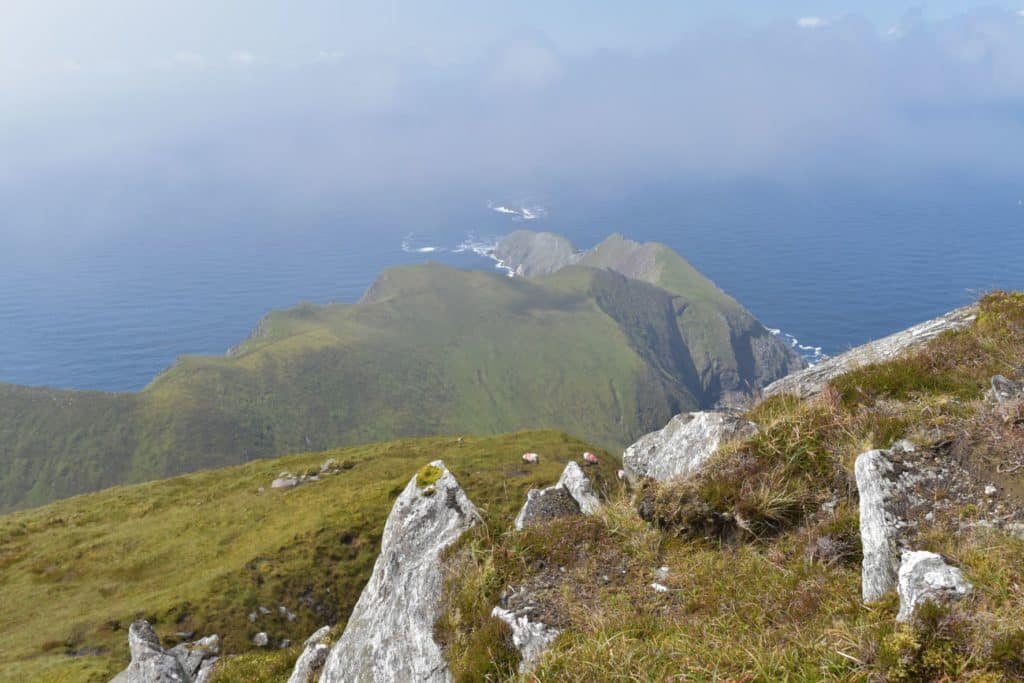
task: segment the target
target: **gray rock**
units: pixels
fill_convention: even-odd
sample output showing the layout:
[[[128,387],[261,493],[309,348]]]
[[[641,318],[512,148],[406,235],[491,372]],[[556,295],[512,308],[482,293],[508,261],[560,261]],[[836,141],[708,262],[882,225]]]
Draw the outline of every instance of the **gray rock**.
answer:
[[[601,506],[600,500],[594,491],[589,479],[576,462],[569,462],[555,485],[542,489],[535,489],[528,492],[527,499],[516,518],[514,524],[516,529],[520,530],[537,523],[556,518],[581,514],[592,515]]]
[[[1001,375],[994,375],[991,380],[991,390],[988,396],[994,401],[1000,404],[1024,398],[1024,386]]]
[[[129,628],[129,645],[131,661],[128,667],[114,678],[111,683],[206,683],[219,653],[219,637],[213,635],[192,643],[179,645],[167,651],[161,647],[159,639],[148,622],[137,619]]]
[[[897,621],[906,621],[912,617],[917,606],[925,602],[935,601],[942,602],[957,600],[966,595],[972,590],[972,586],[965,578],[960,569],[948,565],[940,555],[925,551],[904,551],[898,573],[900,604],[900,609],[897,617]]]
[[[321,464],[320,471],[325,472],[338,468],[338,462],[333,458],[328,458]]]
[[[855,473],[859,496],[860,530],[863,554],[862,575],[862,599],[866,603],[878,600],[891,590],[896,584],[899,566],[897,521],[891,511],[891,502],[896,494],[892,481],[894,468],[885,450],[873,450],[859,455],[855,463]]]
[[[569,461],[555,486],[563,486],[578,504],[581,512],[586,515],[592,515],[600,508],[601,502],[593,488],[591,481],[576,462]]]
[[[755,424],[727,413],[706,411],[676,415],[662,430],[647,434],[627,448],[623,456],[623,466],[628,477],[634,481],[643,477],[650,477],[660,481],[693,475],[713,455],[721,443],[734,438],[744,438],[756,434],[758,428]]]
[[[271,489],[287,489],[296,487],[300,484],[300,480],[295,477],[285,477],[274,479],[271,484]]]
[[[311,683],[315,676],[322,668],[326,660],[330,647],[328,641],[328,637],[330,630],[330,626],[324,626],[316,631],[305,641],[303,651],[297,660],[292,673],[286,683]]]
[[[516,518],[514,527],[518,530],[553,519],[572,516],[581,514],[580,506],[567,489],[561,486],[553,486],[543,489],[533,489],[528,492],[527,499]]]
[[[512,631],[513,643],[520,653],[521,658],[518,670],[520,674],[527,674],[533,671],[539,663],[545,651],[560,633],[558,629],[550,627],[540,621],[532,621],[525,612],[516,613],[496,606],[492,611],[492,617],[499,619],[508,625]]]
[[[819,394],[831,380],[840,375],[865,365],[891,360],[910,350],[920,348],[944,332],[961,329],[971,324],[976,319],[978,310],[976,304],[957,309],[938,318],[919,324],[908,329],[855,348],[810,367],[787,376],[768,385],[761,394],[765,397],[787,393],[804,399]]]
[[[265,632],[258,632],[252,639],[253,644],[258,647],[264,647],[268,645],[269,641],[269,635]]]
[[[419,487],[415,475],[396,501],[384,528],[381,551],[370,579],[351,614],[345,631],[328,656],[320,683],[415,681],[449,681],[451,676],[440,647],[433,638],[433,626],[440,615],[442,583],[441,553],[480,520],[479,512],[441,460],[430,463],[443,473],[433,485],[433,494]]]

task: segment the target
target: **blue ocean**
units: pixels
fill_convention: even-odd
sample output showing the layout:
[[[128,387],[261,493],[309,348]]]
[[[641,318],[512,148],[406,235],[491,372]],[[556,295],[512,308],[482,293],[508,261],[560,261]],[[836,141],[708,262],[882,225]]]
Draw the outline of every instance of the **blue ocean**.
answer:
[[[585,249],[615,231],[640,241],[666,242],[754,313],[766,326],[779,330],[808,356],[835,353],[962,305],[993,288],[1024,289],[1024,190],[959,178],[918,188],[878,191],[835,184],[794,189],[759,182],[678,186],[668,183],[636,189],[580,188],[529,195],[475,192],[413,207],[346,206],[310,214],[233,214],[193,220],[171,215],[116,219],[97,235],[68,242],[42,240],[4,250],[0,259],[0,381],[29,385],[117,391],[140,389],[181,354],[219,354],[246,337],[266,311],[303,302],[355,302],[384,267],[435,261],[502,274],[486,251],[502,235],[519,228],[559,232]]]

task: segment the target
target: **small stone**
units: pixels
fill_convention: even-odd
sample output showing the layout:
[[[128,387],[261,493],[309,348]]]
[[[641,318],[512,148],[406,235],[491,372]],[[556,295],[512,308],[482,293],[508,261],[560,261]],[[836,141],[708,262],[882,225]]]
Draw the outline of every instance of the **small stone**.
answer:
[[[264,493],[266,490],[266,488],[262,486],[258,488],[258,493]]]
[[[650,584],[650,588],[660,593],[664,593],[669,591],[669,588],[660,583],[655,582]]]
[[[281,477],[272,481],[271,486],[272,489],[288,489],[296,487],[300,484],[300,479],[293,477]]]
[[[948,565],[940,555],[925,551],[903,551],[898,576],[898,590],[900,597],[900,609],[897,617],[897,621],[905,621],[911,618],[917,606],[924,602],[957,600],[970,592],[973,588],[958,568]]]
[[[1024,395],[1024,387],[1017,383],[1001,375],[994,375],[991,380],[991,385],[992,389],[990,393],[991,397],[998,403],[1005,403],[1020,398]]]
[[[269,642],[269,638],[267,632],[259,632],[253,637],[252,641],[255,646],[260,647],[265,647]]]
[[[329,458],[321,464],[320,469],[321,473],[337,468],[338,464],[334,458]]]
[[[499,619],[507,624],[512,631],[513,643],[520,652],[521,658],[518,670],[522,674],[527,674],[536,667],[547,648],[559,634],[559,630],[551,627],[541,622],[531,620],[526,611],[514,612],[495,606],[492,611],[492,617]]]
[[[671,569],[667,566],[660,566],[655,572],[655,576],[658,581],[665,581],[668,577]]]
[[[985,495],[991,497],[997,495],[998,489],[993,485],[990,484],[985,486],[984,491]]]
[[[263,606],[259,606],[258,609],[261,614],[266,615],[271,613],[270,609]]]
[[[254,610],[253,612],[249,613],[248,618],[250,622],[254,623],[257,619],[257,614]]]
[[[290,639],[282,639],[279,644],[279,649],[286,649],[291,646],[291,642]]]

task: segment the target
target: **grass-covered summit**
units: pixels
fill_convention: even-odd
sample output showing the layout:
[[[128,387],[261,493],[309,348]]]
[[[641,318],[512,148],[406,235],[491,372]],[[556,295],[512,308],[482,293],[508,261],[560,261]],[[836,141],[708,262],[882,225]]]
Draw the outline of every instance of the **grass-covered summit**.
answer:
[[[288,453],[405,437],[463,433],[485,435],[530,428],[554,428],[617,449],[684,410],[713,405],[732,391],[759,386],[788,373],[799,361],[743,309],[664,247],[641,247],[661,262],[658,279],[629,277],[597,259],[536,278],[512,278],[432,264],[387,270],[356,305],[301,306],[268,314],[253,335],[225,357],[183,357],[141,392],[117,394],[0,385],[0,511],[21,508],[121,483],[138,482]],[[594,251],[599,255],[621,240],[614,238]]]

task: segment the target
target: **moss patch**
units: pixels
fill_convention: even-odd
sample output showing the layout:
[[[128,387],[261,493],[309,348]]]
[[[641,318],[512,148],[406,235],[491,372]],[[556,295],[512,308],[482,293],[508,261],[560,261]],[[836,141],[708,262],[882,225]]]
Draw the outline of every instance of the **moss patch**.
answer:
[[[417,487],[422,488],[430,486],[438,481],[443,475],[443,470],[436,466],[428,464],[421,468],[416,475],[416,481]]]

